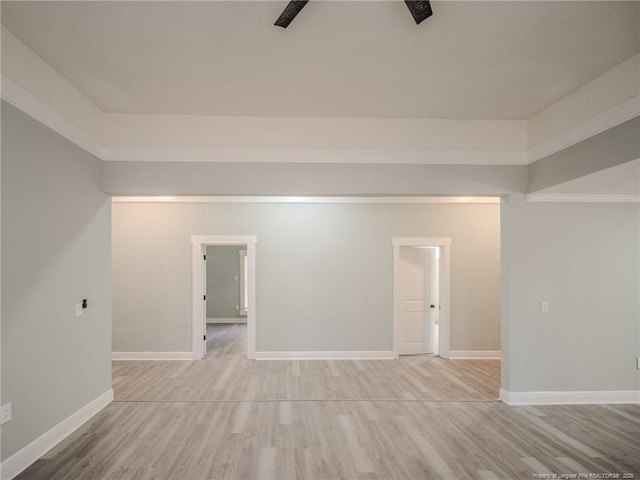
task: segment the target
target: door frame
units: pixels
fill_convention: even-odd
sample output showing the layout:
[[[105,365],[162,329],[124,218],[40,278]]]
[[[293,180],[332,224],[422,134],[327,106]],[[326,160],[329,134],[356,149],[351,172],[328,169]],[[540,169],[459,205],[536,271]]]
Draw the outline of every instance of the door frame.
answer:
[[[400,247],[441,247],[439,267],[440,309],[439,314],[438,347],[439,357],[450,358],[449,322],[450,300],[450,273],[451,237],[395,237],[392,239],[393,253],[393,358],[399,358],[400,344],[401,301],[400,297],[401,273]]]
[[[256,304],[256,250],[257,236],[252,236],[191,235],[192,249],[192,356],[194,360],[204,358],[204,336],[206,332],[205,294],[205,278],[206,272],[204,256],[208,246],[237,246],[246,247],[247,253],[249,279],[248,292],[249,310],[247,314],[247,359],[255,359],[255,337],[257,313]]]

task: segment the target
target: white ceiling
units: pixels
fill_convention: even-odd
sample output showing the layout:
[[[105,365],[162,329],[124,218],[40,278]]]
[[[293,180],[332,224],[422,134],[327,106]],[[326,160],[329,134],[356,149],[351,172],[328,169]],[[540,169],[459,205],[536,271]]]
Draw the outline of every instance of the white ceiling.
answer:
[[[290,116],[525,119],[638,52],[640,48],[640,2],[594,1],[557,2],[537,1],[433,1],[434,15],[417,27],[402,1],[311,1],[286,30],[272,25],[288,1],[150,1],[2,2],[2,21],[18,38],[89,96],[104,112],[261,116]]]

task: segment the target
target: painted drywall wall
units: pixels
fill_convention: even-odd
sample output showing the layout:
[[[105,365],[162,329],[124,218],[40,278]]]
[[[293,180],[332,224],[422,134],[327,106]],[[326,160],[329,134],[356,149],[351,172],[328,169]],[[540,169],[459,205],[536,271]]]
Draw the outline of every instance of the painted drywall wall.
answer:
[[[147,162],[109,161],[104,163],[104,191],[116,195],[348,195],[390,195],[498,195],[510,193],[525,193],[527,189],[527,166],[465,165],[415,165],[314,163],[241,163],[179,162]],[[341,161],[338,154],[333,162]]]
[[[207,319],[217,319],[240,318],[239,312],[236,307],[240,305],[240,251],[243,247],[231,246],[211,246],[206,249],[207,262],[206,267],[206,282],[207,308],[206,313]]]
[[[503,201],[501,223],[502,232],[503,298],[503,336],[508,350],[503,350],[503,388],[512,392],[557,391],[640,390],[640,376],[635,364],[640,347],[639,267],[640,261],[640,207],[637,203],[623,204],[564,203],[560,204],[526,203],[521,196],[511,196]],[[541,301],[549,301],[549,313],[541,313]]]
[[[107,113],[104,120],[104,144],[111,147],[158,148],[170,149],[179,148],[208,148],[237,149],[239,145],[246,149],[351,149],[384,150],[403,149],[437,151],[452,149],[461,150],[518,151],[526,148],[526,122],[522,120],[474,120],[462,119],[317,117],[253,117],[231,116],[115,114]]]
[[[113,347],[115,351],[191,351],[191,235],[257,235],[257,301],[256,346],[258,351],[392,351],[392,237],[452,237],[451,348],[455,350],[500,350],[499,205],[491,204],[189,204],[113,203]]]
[[[638,132],[640,132],[640,115],[623,123],[528,165],[528,189],[530,193],[618,165],[640,158],[640,142]]]
[[[6,459],[73,413],[111,388],[110,200],[100,189],[100,161],[8,104],[2,103],[2,239],[2,404],[12,402],[13,419],[2,427],[2,460]],[[75,314],[75,303],[88,298],[88,307],[79,318]]]
[[[152,115],[106,114],[105,119],[103,159],[107,160],[130,161],[190,161],[313,162],[370,163],[395,163],[504,164],[502,165],[526,164],[526,122],[522,120],[478,120],[403,118],[233,117],[218,117],[190,115]]]

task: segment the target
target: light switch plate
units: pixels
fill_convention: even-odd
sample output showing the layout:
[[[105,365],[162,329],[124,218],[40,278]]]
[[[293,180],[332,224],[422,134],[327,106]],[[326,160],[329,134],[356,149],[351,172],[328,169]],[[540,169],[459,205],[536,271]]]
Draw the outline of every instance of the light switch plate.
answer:
[[[75,310],[76,316],[81,316],[83,312],[82,302],[75,304]]]
[[[547,301],[542,301],[540,305],[541,312],[545,313],[549,312],[549,302]]]
[[[10,403],[6,403],[8,404],[3,405],[0,410],[0,424],[4,424],[8,422],[12,419],[12,404]]]

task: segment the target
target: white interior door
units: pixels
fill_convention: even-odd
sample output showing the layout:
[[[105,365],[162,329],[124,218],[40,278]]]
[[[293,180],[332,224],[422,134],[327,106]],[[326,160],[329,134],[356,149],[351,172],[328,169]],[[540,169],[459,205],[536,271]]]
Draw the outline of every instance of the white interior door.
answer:
[[[433,289],[430,284],[433,269],[435,265],[435,248],[403,247],[400,250],[400,311],[401,315],[399,355],[431,354],[435,353],[436,340],[435,335],[435,316],[431,313],[438,306],[434,298],[432,302]]]

